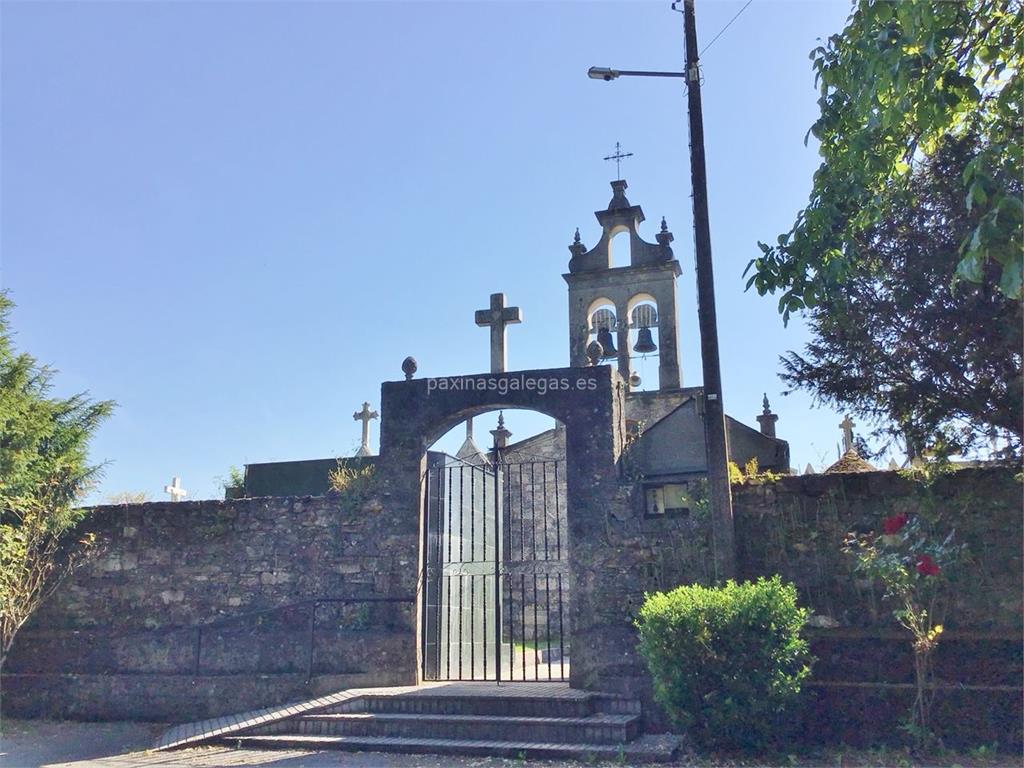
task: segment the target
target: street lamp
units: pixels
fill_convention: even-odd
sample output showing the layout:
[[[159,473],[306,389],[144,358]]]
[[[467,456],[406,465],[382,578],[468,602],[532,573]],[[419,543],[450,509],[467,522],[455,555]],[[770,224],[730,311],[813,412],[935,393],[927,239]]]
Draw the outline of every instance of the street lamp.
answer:
[[[588,76],[592,79],[597,79],[606,81],[610,81],[622,76],[666,77],[682,78],[686,73],[668,72],[617,70],[609,68],[597,67],[591,67],[588,71]]]
[[[685,73],[617,70],[610,68],[592,67],[588,72],[589,78],[609,81],[625,76],[686,78],[688,103],[691,171],[698,309],[705,401],[704,417],[711,505],[712,509],[714,556],[716,577],[722,580],[735,577],[735,554],[733,512],[728,473],[728,453],[720,367],[710,236],[699,69],[694,10],[694,0],[684,0]]]

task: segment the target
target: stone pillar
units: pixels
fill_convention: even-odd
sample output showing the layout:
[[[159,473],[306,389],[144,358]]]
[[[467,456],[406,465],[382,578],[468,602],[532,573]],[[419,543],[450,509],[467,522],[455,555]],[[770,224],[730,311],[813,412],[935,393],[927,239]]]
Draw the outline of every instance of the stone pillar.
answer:
[[[776,438],[776,423],[779,417],[775,414],[771,412],[769,403],[765,392],[763,400],[763,410],[762,414],[756,417],[760,427],[760,432],[764,435],[772,438]]]

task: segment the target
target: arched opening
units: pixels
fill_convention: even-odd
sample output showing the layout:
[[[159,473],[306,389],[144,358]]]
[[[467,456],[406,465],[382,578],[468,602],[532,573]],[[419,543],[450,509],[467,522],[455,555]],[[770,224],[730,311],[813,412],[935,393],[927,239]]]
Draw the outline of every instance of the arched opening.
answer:
[[[620,227],[616,232],[614,229],[609,241],[609,263],[612,268],[627,267],[631,265],[631,247],[630,232],[624,227]]]
[[[477,680],[526,681],[567,680],[569,675],[569,577],[566,469],[566,429],[561,423],[536,411],[512,410],[497,412],[490,410],[472,416],[450,428],[430,446],[423,482],[424,550],[422,580],[422,673],[425,680]]]
[[[416,548],[405,550],[417,566],[406,570],[409,560],[402,561],[395,577],[416,592],[417,620],[415,636],[417,680],[439,672],[437,635],[442,604],[437,578],[444,574],[444,563],[430,554],[438,552],[438,537],[443,534],[435,495],[427,500],[428,447],[470,417],[503,409],[507,421],[515,409],[538,412],[564,425],[565,465],[559,468],[559,504],[567,509],[554,534],[563,536],[555,551],[568,561],[549,563],[542,574],[555,584],[547,593],[554,600],[560,580],[563,587],[560,616],[554,605],[548,616],[561,619],[562,649],[555,648],[558,635],[551,631],[551,656],[547,655],[548,638],[538,638],[538,644],[515,643],[505,634],[487,650],[497,653],[514,644],[521,662],[511,670],[524,669],[528,680],[536,669],[538,679],[547,679],[547,671],[534,661],[543,649],[553,679],[571,666],[567,658],[556,661],[554,655],[560,649],[568,655],[580,636],[599,643],[599,629],[581,621],[581,612],[575,606],[594,597],[592,563],[575,555],[602,541],[605,502],[620,485],[619,464],[626,432],[623,390],[612,365],[383,382],[381,390],[380,461],[381,495],[392,507],[409,509],[409,516],[394,532],[408,546],[414,540]],[[582,688],[593,670],[586,655],[572,662],[570,684]],[[512,564],[498,560],[504,594]],[[515,620],[517,635],[534,614],[530,608],[524,622],[521,609]],[[519,596],[533,597],[529,581],[519,584]],[[430,636],[434,638],[432,669],[426,660]],[[508,679],[508,659],[503,657],[503,679]],[[572,572],[571,595],[564,592]],[[469,582],[464,582],[463,596],[470,592]],[[477,433],[490,432],[478,422]],[[493,496],[494,484],[489,478],[487,488]],[[495,637],[494,625],[489,622],[488,633]],[[497,593],[492,582],[488,598]],[[543,526],[544,516],[532,518]],[[544,536],[537,539],[542,552]],[[528,493],[525,500],[538,497]]]
[[[616,338],[618,323],[614,304],[607,298],[599,298],[592,302],[588,312],[588,325],[589,329],[586,346],[595,340],[601,343],[604,352],[603,359],[610,360],[617,358]]]
[[[648,294],[638,294],[629,301],[629,338],[631,369],[634,375],[640,378],[637,384],[631,376],[631,390],[636,391],[651,391],[659,389],[659,373],[661,341],[659,331],[659,314],[656,300]]]

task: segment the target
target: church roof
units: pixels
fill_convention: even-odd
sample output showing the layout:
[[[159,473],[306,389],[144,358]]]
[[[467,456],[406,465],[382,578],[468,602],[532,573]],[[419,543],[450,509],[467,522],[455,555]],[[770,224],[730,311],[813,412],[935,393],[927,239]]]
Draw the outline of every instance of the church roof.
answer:
[[[825,470],[825,474],[852,473],[878,471],[875,467],[860,457],[856,450],[852,448],[845,452],[839,460]]]
[[[455,458],[467,463],[477,465],[489,464],[491,459],[478,447],[471,435],[468,435],[460,448],[456,454]]]

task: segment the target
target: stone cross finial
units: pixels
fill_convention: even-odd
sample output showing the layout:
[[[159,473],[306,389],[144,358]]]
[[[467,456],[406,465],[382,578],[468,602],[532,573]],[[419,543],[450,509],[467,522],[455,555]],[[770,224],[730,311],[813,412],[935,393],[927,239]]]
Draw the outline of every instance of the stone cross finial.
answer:
[[[164,487],[164,492],[169,494],[174,502],[180,501],[181,498],[187,495],[187,491],[181,487],[179,477],[176,476],[172,478],[172,483]]]
[[[491,333],[490,347],[491,351],[491,373],[502,373],[506,371],[507,365],[506,342],[506,326],[510,324],[517,324],[522,322],[522,314],[519,307],[505,307],[505,296],[502,292],[490,295],[490,308],[477,310],[475,314],[475,321],[478,326],[489,326]]]
[[[356,456],[363,457],[372,455],[369,445],[369,422],[374,419],[378,419],[379,415],[376,411],[371,410],[369,402],[363,402],[362,410],[353,414],[353,419],[362,422],[362,435],[361,446]]]
[[[839,426],[843,431],[843,451],[845,452],[853,449],[853,428],[855,424],[847,414],[839,425]]]

